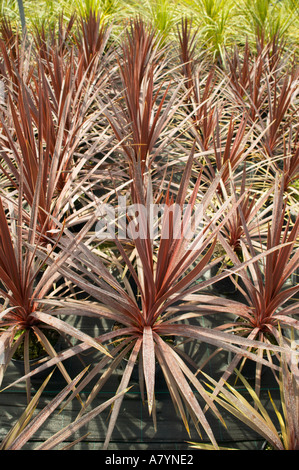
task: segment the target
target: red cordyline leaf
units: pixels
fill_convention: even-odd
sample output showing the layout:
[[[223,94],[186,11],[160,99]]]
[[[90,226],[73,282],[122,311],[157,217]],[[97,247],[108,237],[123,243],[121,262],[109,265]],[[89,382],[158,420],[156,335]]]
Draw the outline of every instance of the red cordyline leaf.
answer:
[[[144,376],[147,392],[148,404],[149,414],[151,414],[154,403],[154,398],[155,376],[155,348],[152,329],[151,326],[145,326],[143,332],[142,352],[143,356],[143,363],[145,364],[144,371]]]
[[[207,434],[215,448],[218,448],[218,446],[211,428],[202,410],[201,409],[197,400],[183,373],[184,367],[183,363],[182,368],[178,366],[178,360],[176,360],[176,355],[170,347],[161,339],[159,335],[155,334],[155,338],[161,354],[164,356],[165,362],[174,379],[176,388],[180,391],[180,393],[184,398],[189,408],[193,413],[197,420],[200,422]]]
[[[114,404],[115,401],[122,400],[123,396],[130,389],[128,388],[115,394],[114,396],[92,410],[73,423],[71,423],[51,437],[45,442],[39,445],[35,450],[51,450],[59,444],[65,441],[72,434],[78,430],[85,425],[108,407]]]
[[[118,391],[121,392],[125,390],[128,386],[129,380],[139,352],[141,348],[142,342],[141,338],[138,338],[132,350],[132,352],[129,358],[128,363],[121,380]],[[114,404],[111,415],[107,432],[103,448],[105,450],[107,449],[112,433],[115,426],[118,415],[121,405],[123,396],[118,398]]]
[[[77,75],[82,76],[84,71],[88,71],[88,74],[92,74],[94,64],[100,56],[103,61],[103,55],[107,42],[109,38],[111,29],[104,23],[101,14],[92,8],[88,11],[87,11],[85,16],[81,15],[79,19],[79,26],[77,34],[74,34],[74,39],[76,43],[78,54],[78,61],[83,71]]]
[[[37,190],[39,191],[38,216],[39,232],[49,236],[48,240],[55,237],[54,233],[57,228],[49,214],[62,219],[65,215],[66,209],[71,202],[69,192],[80,183],[80,171],[84,165],[84,158],[75,163],[73,157],[81,139],[85,136],[96,117],[88,111],[101,84],[100,81],[91,87],[91,77],[83,76],[81,82],[76,81],[76,63],[72,53],[68,62],[64,62],[56,49],[53,54],[53,62],[48,62],[48,70],[42,61],[37,61],[37,71],[36,76],[28,86],[22,76],[18,76],[18,99],[14,100],[13,94],[8,90],[8,104],[7,115],[11,114],[15,136],[12,133],[5,115],[1,115],[1,119],[3,131],[1,135],[1,155],[5,163],[1,167],[13,185],[18,189],[22,183],[24,196],[31,207]],[[59,69],[63,67],[65,74],[60,74]]]
[[[108,351],[100,344],[95,340],[90,337],[90,336],[59,319],[52,316],[42,312],[36,311],[31,314],[31,317],[39,320],[43,322],[44,324],[49,325],[61,332],[63,332],[72,336],[81,341],[85,342],[89,345],[109,355]]]

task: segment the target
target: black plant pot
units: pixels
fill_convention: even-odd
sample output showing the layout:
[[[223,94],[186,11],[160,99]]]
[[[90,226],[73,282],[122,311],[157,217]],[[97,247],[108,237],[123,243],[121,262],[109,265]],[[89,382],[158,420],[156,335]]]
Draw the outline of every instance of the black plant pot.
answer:
[[[48,377],[51,372],[53,372],[52,376],[47,386],[50,387],[61,390],[60,389],[67,385],[67,383],[61,372],[56,364],[37,373],[30,377],[31,382],[33,387],[37,387],[41,385],[44,380]],[[76,357],[67,359],[62,362],[66,370],[69,375],[74,376],[78,373],[79,360]],[[15,367],[18,371],[20,376],[24,376],[25,374],[24,360],[12,358],[11,362]],[[45,356],[33,359],[30,359],[29,362],[30,372],[42,365],[45,361]],[[58,341],[54,346],[55,351],[58,353],[64,350],[67,346],[63,338],[59,337]],[[82,369],[81,362],[80,364],[80,371]]]
[[[33,358],[29,360],[29,367],[31,372],[38,367],[42,365],[45,361],[45,355]],[[37,381],[44,380],[53,370],[56,366],[46,368],[46,369],[38,373],[33,375],[31,379],[33,381]],[[11,361],[18,371],[20,375],[25,375],[24,359],[18,359],[13,357]],[[56,352],[61,352],[62,348],[63,339],[58,335],[56,343],[53,345]]]
[[[212,288],[217,292],[224,294],[233,294],[237,292],[237,287],[229,276],[228,276],[224,278],[214,283],[213,282]],[[222,263],[218,263],[218,264],[212,267],[211,270],[211,276],[213,277],[220,273],[219,269],[220,270],[222,266]],[[233,275],[235,281],[239,282],[239,280],[238,275]]]
[[[34,382],[45,380],[48,375],[53,371],[54,367],[55,366],[53,366],[35,374],[31,377],[31,381]],[[12,363],[18,371],[21,377],[25,375],[25,373],[24,360],[11,358]],[[29,362],[30,372],[31,372],[42,364],[42,362],[38,363],[44,358],[35,358],[37,359],[33,359],[29,360]]]

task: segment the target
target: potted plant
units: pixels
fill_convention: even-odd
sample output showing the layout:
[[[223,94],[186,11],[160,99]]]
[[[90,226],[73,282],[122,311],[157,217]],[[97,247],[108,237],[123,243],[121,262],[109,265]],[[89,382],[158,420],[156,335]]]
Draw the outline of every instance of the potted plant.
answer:
[[[47,352],[42,344],[34,334],[32,330],[18,330],[14,338],[14,342],[18,342],[18,346],[15,351],[12,357],[12,362],[18,369],[21,375],[25,375],[24,360],[26,347],[28,342],[29,364],[29,370],[31,371],[42,361],[48,356]],[[61,337],[57,330],[52,329],[42,328],[43,333],[53,348],[57,351],[58,349],[58,344]],[[32,379],[37,379],[42,377],[46,374],[49,374],[50,370],[45,370],[43,374],[36,374]],[[20,336],[23,337],[23,342],[19,344],[18,340]]]
[[[295,316],[298,309],[296,302],[291,301],[299,290],[298,285],[288,285],[287,281],[297,268],[299,255],[296,245],[299,228],[299,216],[293,223],[291,214],[287,210],[287,203],[283,195],[283,185],[277,182],[272,207],[272,223],[268,228],[266,240],[261,239],[259,245],[252,242],[245,219],[241,213],[245,237],[241,242],[244,261],[242,264],[220,233],[219,238],[235,265],[231,272],[239,272],[244,288],[238,284],[238,288],[242,295],[242,300],[232,302],[232,313],[237,312],[238,321],[226,322],[219,326],[220,331],[230,331],[248,338],[257,339],[270,345],[279,343],[278,325],[280,324],[285,333],[290,328],[298,328],[298,321]],[[256,373],[256,391],[260,386],[261,364],[257,364]],[[229,366],[226,372],[227,375],[235,368],[240,359],[236,357]],[[270,362],[272,362],[273,357],[268,350],[267,355]],[[256,261],[252,261],[256,255]],[[272,251],[274,247],[279,248]]]
[[[103,52],[104,45],[107,38],[103,38],[103,46],[95,52],[93,63],[85,70],[80,70],[83,59],[79,60],[76,54],[72,53],[62,40],[66,33],[61,24],[59,40],[51,34],[48,50],[42,36],[34,35],[37,58],[35,62],[30,59],[30,49],[21,49],[16,54],[10,53],[13,44],[6,44],[4,39],[0,39],[0,45],[4,59],[1,65],[1,71],[5,78],[5,87],[7,106],[1,109],[0,116],[1,127],[0,142],[1,159],[0,166],[1,173],[6,177],[8,186],[14,188],[15,192],[21,191],[24,200],[32,210],[36,210],[39,245],[42,241],[46,246],[54,244],[60,232],[54,220],[63,221],[67,227],[73,227],[88,219],[88,186],[83,175],[85,166],[88,160],[84,157],[76,158],[75,154],[79,147],[88,153],[90,145],[86,138],[88,131],[94,124],[99,115],[95,110],[93,105],[100,88],[105,86],[104,72],[100,68],[98,58]],[[23,217],[29,223],[30,216],[25,211]],[[37,202],[36,193],[38,191],[38,209],[32,206]],[[19,71],[15,70],[17,60]],[[79,216],[83,211],[85,219]],[[77,210],[78,205],[82,211]]]
[[[7,106],[1,108],[0,117],[1,124],[0,147],[1,156],[0,245],[0,296],[1,300],[0,327],[0,343],[2,363],[1,368],[2,375],[17,349],[23,344],[24,348],[23,360],[29,401],[30,397],[30,377],[35,376],[35,371],[30,372],[29,361],[30,343],[37,341],[47,353],[48,359],[59,356],[46,336],[51,331],[81,341],[86,339],[98,349],[107,352],[97,341],[55,316],[54,308],[41,306],[40,301],[50,295],[58,295],[55,286],[63,281],[56,269],[55,262],[48,266],[45,260],[52,260],[53,253],[58,250],[58,241],[62,236],[65,227],[79,225],[81,211],[89,220],[87,197],[84,193],[84,178],[81,172],[86,162],[85,158],[77,159],[74,154],[80,143],[87,145],[84,139],[96,116],[89,112],[100,82],[91,89],[90,84],[96,74],[100,81],[100,75],[97,60],[90,66],[88,80],[84,70],[80,76],[76,62],[77,58],[66,46],[64,31],[61,23],[60,28],[61,36],[50,35],[49,48],[46,52],[42,37],[35,37],[36,61],[29,60],[30,48],[21,48],[19,43],[15,44],[9,34],[4,35],[0,42],[4,60],[1,64],[1,72],[5,78]],[[70,378],[64,367],[63,359],[58,359],[58,367],[68,382]],[[40,250],[44,255],[43,261],[37,254]],[[79,211],[76,206],[78,200],[82,201]],[[46,362],[40,367],[47,368]],[[104,51],[100,47],[99,54]],[[65,292],[70,292],[66,286]]]
[[[4,203],[0,197],[0,268],[1,284],[0,293],[3,303],[0,315],[0,343],[2,376],[12,358],[22,345],[22,352],[28,400],[30,400],[30,379],[27,374],[34,374],[34,371],[30,372],[30,350],[32,342],[39,346],[39,350],[44,349],[49,357],[56,357],[57,353],[51,343],[50,336],[59,332],[63,335],[69,335],[83,341],[87,340],[97,348],[108,354],[105,348],[92,338],[53,315],[53,309],[41,308],[40,300],[46,298],[53,288],[53,282],[61,277],[55,268],[55,264],[44,269],[45,263],[37,257],[37,251],[39,247],[36,243],[37,227],[37,219],[35,211],[31,213],[31,223],[28,228],[24,222],[28,214],[23,215],[22,198],[22,192],[18,194],[19,204],[12,200],[6,198]],[[61,360],[58,366],[65,379],[69,382],[70,378]],[[47,251],[46,258],[51,255]],[[29,246],[33,247],[31,252]],[[5,210],[5,201],[7,205]]]
[[[105,260],[101,260],[100,253],[91,252],[87,244],[77,242],[75,251],[68,249],[68,244],[64,243],[63,250],[67,256],[63,265],[58,264],[60,273],[92,296],[95,302],[54,301],[59,315],[64,309],[97,318],[106,318],[123,326],[99,336],[101,343],[110,345],[109,351],[113,359],[106,357],[98,363],[82,382],[77,390],[83,390],[99,371],[104,370],[89,396],[85,405],[89,405],[124,358],[128,358],[119,387],[119,391],[127,387],[134,367],[139,357],[139,383],[142,393],[145,387],[149,412],[155,420],[155,378],[156,360],[160,366],[173,401],[188,429],[185,405],[195,425],[199,421],[204,428],[212,442],[216,444],[212,430],[193,392],[193,387],[206,401],[207,397],[196,376],[188,366],[184,353],[165,340],[166,336],[204,341],[239,354],[248,356],[269,366],[269,362],[247,351],[246,346],[269,348],[266,344],[208,328],[184,324],[184,320],[197,317],[196,309],[192,312],[193,304],[184,314],[184,309],[192,297],[192,293],[201,289],[201,285],[198,281],[209,263],[213,254],[218,234],[225,220],[216,223],[226,210],[226,204],[214,215],[212,220],[206,220],[206,210],[219,184],[221,173],[202,198],[203,212],[198,225],[200,229],[190,242],[186,229],[176,236],[173,224],[174,216],[170,208],[174,202],[181,208],[187,199],[190,203],[190,219],[194,219],[193,212],[200,182],[200,177],[193,191],[188,196],[188,183],[192,167],[193,153],[191,153],[182,176],[178,192],[171,196],[169,186],[165,194],[165,211],[161,218],[161,234],[155,242],[151,237],[148,215],[139,208],[139,214],[137,219],[128,218],[132,232],[139,227],[145,229],[130,240],[134,255],[126,250],[126,244],[115,235],[114,242],[123,261],[123,269],[128,271],[135,280],[141,300],[141,308],[127,282],[124,271],[120,276],[127,289],[123,287],[105,266]],[[107,448],[121,405],[121,400],[117,400],[113,408],[104,447]],[[219,312],[217,298],[210,296],[210,311]],[[132,195],[143,197],[134,178]],[[149,182],[147,198],[153,200],[150,191],[152,187]],[[180,224],[188,227],[186,217]],[[208,400],[212,410],[216,411],[212,402]],[[208,281],[210,285],[220,277]],[[163,200],[159,194],[159,201]]]

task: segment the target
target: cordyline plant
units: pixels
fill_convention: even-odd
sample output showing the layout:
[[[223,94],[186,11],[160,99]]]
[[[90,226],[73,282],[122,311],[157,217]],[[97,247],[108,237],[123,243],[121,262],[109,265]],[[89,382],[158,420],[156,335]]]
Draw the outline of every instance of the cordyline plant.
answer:
[[[213,149],[205,153],[203,161],[198,163],[203,172],[206,181],[209,185],[213,181],[218,171],[222,170],[222,181],[228,193],[230,191],[231,179],[232,175],[239,185],[242,184],[243,165],[247,165],[249,175],[253,171],[257,172],[257,164],[251,161],[252,155],[258,147],[266,131],[261,132],[255,138],[254,133],[255,125],[248,125],[248,118],[245,114],[240,118],[232,112],[227,123],[226,119],[223,115],[223,119],[217,115],[215,129],[212,141]],[[220,197],[226,197],[222,195],[222,190],[219,185],[218,191]],[[246,185],[249,179],[247,178]],[[250,186],[252,182],[250,179]]]
[[[228,52],[227,59],[229,78],[229,84],[227,89],[231,91],[233,96],[245,114],[255,126],[256,132],[264,133],[262,144],[268,156],[273,157],[282,149],[285,137],[289,130],[291,124],[295,122],[297,110],[296,101],[296,91],[298,87],[298,65],[296,60],[284,56],[283,43],[276,38],[269,43],[259,42],[258,54],[254,54],[246,42],[242,58],[240,52],[236,47],[232,56]]]
[[[294,99],[295,99],[298,87],[299,70],[298,65],[295,65],[292,70],[281,77],[277,77],[277,73],[272,77],[267,77],[267,97],[268,113],[267,120],[270,124],[264,138],[265,147],[268,154],[271,156],[275,155],[284,139],[284,137],[296,115],[297,109]]]
[[[32,37],[37,55],[40,56],[45,65],[50,63],[48,62],[54,61],[57,53],[62,57],[67,56],[71,49],[71,43],[70,39],[72,34],[72,30],[75,22],[75,15],[71,15],[67,22],[65,21],[64,16],[60,14],[57,22],[57,26],[50,26],[43,23],[40,25],[34,25]],[[47,69],[49,73],[51,68],[47,67]]]
[[[34,412],[37,406],[42,393],[50,379],[53,372],[48,376],[29,403],[21,416],[0,444],[0,450],[22,450],[34,435],[37,432],[41,429],[43,425],[57,409],[61,405],[63,401],[75,387],[83,377],[86,371],[84,370],[76,377],[45,406],[37,415],[33,417]],[[79,430],[108,407],[112,405],[114,401],[128,391],[124,390],[101,404],[78,420],[69,424],[48,438],[33,450],[53,450],[70,438],[70,436]],[[82,440],[86,436],[82,436],[74,441],[63,445],[62,450],[67,450]]]
[[[293,214],[298,213],[298,188],[299,166],[299,135],[298,128],[296,131],[296,126],[291,124],[287,131],[280,149],[276,156],[271,158],[267,157],[264,153],[261,160],[255,164],[255,179],[252,178],[252,187],[258,192],[267,192],[269,188],[274,186],[277,175],[280,178],[284,193],[288,203],[289,208]]]
[[[80,28],[78,28],[78,34],[74,34],[74,38],[76,43],[78,54],[78,62],[82,69],[82,72],[77,75],[84,77],[84,73],[88,70],[89,75],[94,69],[92,65],[99,57],[103,60],[103,56],[106,45],[110,35],[111,28],[109,28],[98,11],[91,8],[85,15],[82,15],[79,19]]]
[[[19,59],[20,52],[19,48],[20,42],[18,31],[14,31],[16,30],[12,27],[11,21],[7,18],[5,17],[1,17],[0,25],[1,39],[5,44],[9,52],[12,56],[14,61],[17,63]]]
[[[190,115],[191,125],[191,131],[196,139],[197,139],[202,150],[207,150],[209,149],[217,121],[217,110],[220,111],[221,107],[219,102],[215,105],[215,100],[223,83],[218,83],[216,67],[214,63],[207,73],[203,68],[204,60],[199,61],[196,39],[197,39],[197,32],[192,32],[192,22],[185,18],[177,28],[179,44],[179,56],[182,67],[182,74],[185,78],[184,85],[188,91],[186,98],[186,112]]]
[[[248,168],[245,162],[241,178],[237,178],[237,184],[232,173],[227,188],[223,185],[221,187],[221,194],[217,193],[217,198],[216,207],[220,207],[229,197],[236,203],[240,200],[238,209],[231,214],[227,219],[220,232],[228,244],[241,261],[243,261],[243,254],[241,245],[241,241],[246,244],[247,237],[250,236],[250,242],[259,253],[261,246],[261,241],[265,242],[267,238],[268,227],[272,220],[272,208],[271,204],[267,204],[273,193],[273,186],[260,194],[250,186],[246,175]],[[226,256],[230,263],[232,262],[229,256]],[[225,252],[223,246],[221,251]],[[244,229],[244,220],[246,225]]]
[[[19,346],[23,344],[23,358],[25,374],[30,373],[30,350],[32,342],[38,343],[45,356],[56,357],[57,353],[49,338],[48,333],[59,331],[62,335],[69,335],[83,341],[87,340],[97,348],[106,354],[108,352],[100,344],[77,329],[52,316],[51,309],[39,308],[39,300],[43,298],[53,290],[54,282],[58,280],[60,276],[53,266],[48,268],[36,255],[38,247],[38,240],[42,235],[37,233],[38,191],[35,196],[28,225],[28,217],[23,208],[22,189],[21,185],[18,203],[7,198],[0,199],[0,275],[1,281],[0,296],[2,303],[0,315],[0,340],[1,364],[0,376],[1,382],[6,369]],[[58,366],[67,381],[71,380],[63,364],[59,362]],[[28,401],[30,398],[30,378],[26,378],[26,385]],[[33,247],[32,252],[27,246]]]
[[[265,86],[262,82],[264,67],[263,69],[262,51],[257,55],[254,54],[249,45],[248,41],[246,41],[244,49],[242,52],[242,57],[239,49],[235,47],[233,54],[226,53],[227,74],[229,72],[229,88],[233,94],[233,98],[244,107],[246,107],[247,115],[254,121],[263,103]]]
[[[253,122],[260,114],[262,118],[265,116],[267,109],[266,101],[269,88],[267,90],[267,80],[274,89],[278,86],[274,82],[274,77],[280,81],[289,73],[289,67],[293,60],[285,50],[285,44],[283,40],[275,36],[272,41],[266,42],[263,36],[256,38],[256,52],[247,40],[243,48],[235,46],[233,51],[226,51],[226,65],[225,72],[229,77],[229,83],[234,99],[246,109]]]
[[[274,178],[276,174],[280,174],[283,181],[285,193],[291,197],[291,185],[299,179],[299,128],[297,132],[291,124],[283,143],[282,157],[282,161],[276,158],[271,160],[271,164],[274,169],[272,178]],[[271,177],[271,172],[269,175],[269,180]]]
[[[1,51],[0,74],[2,82],[10,87],[14,93],[14,97],[16,97],[17,90],[19,89],[19,81],[18,76],[22,74],[26,83],[30,81],[34,66],[27,61],[28,53],[25,46],[27,42],[22,41],[18,30],[14,29],[10,21],[6,18],[1,18],[1,34],[0,47]]]
[[[80,87],[85,86],[87,93],[92,82],[97,80],[97,72],[100,76],[103,63],[99,68],[99,60],[103,61],[103,57],[105,48],[110,35],[111,28],[101,22],[102,18],[99,12],[91,9],[78,18],[73,14],[67,22],[62,15],[59,18],[57,32],[54,28],[46,29],[44,24],[41,28],[35,28],[33,36],[37,56],[41,58],[50,81],[53,85],[53,89],[56,96],[61,92],[64,76],[67,72],[68,68],[74,67],[76,74],[73,73],[72,78],[75,81],[74,86],[74,91]],[[69,85],[65,90],[69,92]]]
[[[203,341],[267,364],[271,364],[261,357],[246,351],[246,346],[270,348],[266,344],[251,341],[240,336],[197,326],[188,325],[184,322],[197,317],[196,301],[206,300],[208,311],[216,313],[227,309],[229,304],[214,296],[198,295],[193,293],[213,283],[213,279],[200,283],[201,275],[212,266],[211,260],[219,231],[224,222],[218,223],[230,200],[210,219],[205,215],[221,178],[220,173],[200,201],[203,212],[199,214],[195,209],[201,178],[199,177],[193,190],[188,190],[193,158],[193,152],[189,158],[177,192],[171,192],[171,184],[157,199],[165,208],[160,220],[161,234],[156,238],[151,236],[151,221],[142,208],[144,196],[135,186],[133,194],[139,196],[138,219],[128,212],[128,231],[136,262],[132,263],[132,251],[129,255],[126,249],[127,240],[120,240],[116,234],[113,238],[123,263],[120,269],[121,281],[115,278],[100,257],[85,243],[76,243],[76,238],[66,231],[60,242],[61,250],[56,259],[54,254],[55,265],[61,274],[92,296],[94,302],[66,301],[55,299],[45,300],[45,304],[57,307],[52,313],[106,318],[117,324],[110,331],[97,338],[102,344],[110,344],[109,352],[114,359],[104,358],[94,367],[76,390],[79,394],[99,372],[104,370],[85,403],[86,408],[90,404],[101,388],[122,361],[126,364],[119,387],[119,392],[127,387],[134,367],[138,363],[140,389],[143,396],[145,383],[149,411],[155,420],[155,371],[158,363],[162,369],[172,400],[188,431],[187,413],[189,413],[198,431],[200,422],[212,443],[217,446],[213,433],[196,397],[196,392],[206,401],[211,409],[216,412],[215,406],[204,391],[192,368],[197,366],[176,345],[172,338],[181,338]],[[118,399],[114,404],[104,445],[107,449],[120,409],[122,399]],[[179,213],[173,211],[173,206],[181,210],[188,199],[189,209],[181,221]],[[149,179],[146,204],[147,209],[153,199]],[[134,280],[137,290],[135,294],[129,282],[129,275]],[[65,257],[65,263],[60,263],[61,252]],[[192,227],[200,228],[194,234]],[[234,203],[229,210],[236,210]],[[67,357],[63,352],[58,358]],[[226,276],[222,273],[216,280]]]
[[[287,285],[287,281],[298,268],[299,262],[298,242],[299,224],[299,216],[292,223],[292,217],[287,208],[287,202],[283,197],[283,182],[277,182],[273,198],[271,225],[269,222],[266,240],[261,237],[259,248],[251,239],[248,226],[240,205],[238,209],[243,223],[244,241],[240,239],[243,260],[253,260],[258,252],[264,257],[249,264],[246,269],[237,270],[242,280],[243,287],[236,283],[237,287],[243,296],[244,301],[231,301],[232,311],[237,312],[237,321],[230,323],[225,323],[217,328],[223,331],[232,331],[236,334],[253,339],[257,339],[270,345],[279,344],[279,324],[285,331],[293,328],[298,329],[299,325],[296,316],[298,312],[298,305],[293,297],[299,292],[299,285]],[[233,251],[223,236],[219,233],[219,240],[236,267],[242,265],[240,259]],[[228,367],[224,374],[224,378],[229,375],[240,360],[240,356],[236,356]],[[261,370],[261,364],[256,364],[256,390],[260,390]],[[272,363],[273,356],[267,352],[268,359]],[[273,247],[279,248],[270,253]],[[260,349],[257,354],[263,354]]]
[[[125,37],[121,43],[118,58],[118,69],[116,74],[112,75],[111,86],[115,93],[115,99],[105,104],[107,97],[103,97],[99,102],[123,151],[125,159],[119,160],[120,165],[124,167],[124,160],[127,167],[126,171],[130,177],[136,179],[138,174],[142,182],[145,172],[150,169],[156,156],[160,156],[167,143],[172,139],[167,133],[172,119],[182,99],[179,94],[181,90],[181,82],[172,90],[171,81],[165,72],[168,62],[165,49],[161,48],[160,42],[155,30],[151,26],[147,26],[141,19],[137,18],[132,20],[125,32]],[[162,132],[166,130],[166,136]]]
[[[54,240],[57,228],[50,215],[59,220],[67,219],[70,214],[70,208],[74,208],[79,198],[84,207],[84,190],[81,176],[86,160],[83,153],[77,159],[75,155],[78,147],[86,141],[89,130],[96,118],[97,112],[87,112],[92,105],[97,88],[103,85],[98,82],[91,86],[92,74],[81,79],[80,83],[76,82],[76,62],[71,54],[69,61],[64,64],[57,47],[53,53],[52,60],[48,59],[45,67],[42,61],[38,61],[36,76],[32,77],[31,84],[27,86],[22,77],[18,76],[19,83],[16,101],[9,87],[7,87],[7,106],[1,110],[2,131],[0,139],[1,170],[8,180],[11,186],[17,190],[22,185],[24,198],[31,208],[37,189],[37,185],[41,185],[38,208],[38,231],[43,234],[45,244],[51,242],[51,236]],[[73,210],[71,223],[75,224],[77,212]]]

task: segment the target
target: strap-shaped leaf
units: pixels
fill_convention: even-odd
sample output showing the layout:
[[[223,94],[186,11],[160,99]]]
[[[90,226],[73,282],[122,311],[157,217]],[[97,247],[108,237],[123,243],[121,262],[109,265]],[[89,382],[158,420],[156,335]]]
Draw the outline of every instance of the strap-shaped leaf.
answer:
[[[106,355],[110,356],[109,352],[97,341],[85,333],[70,325],[63,321],[48,314],[36,311],[31,314],[33,318],[35,318],[67,334],[71,335],[76,338],[88,344],[88,345],[97,349]]]
[[[151,414],[154,402],[155,375],[155,347],[152,330],[151,326],[145,326],[143,332],[143,347],[142,351],[143,355],[144,373],[144,377],[147,391],[148,405],[149,413]]]

